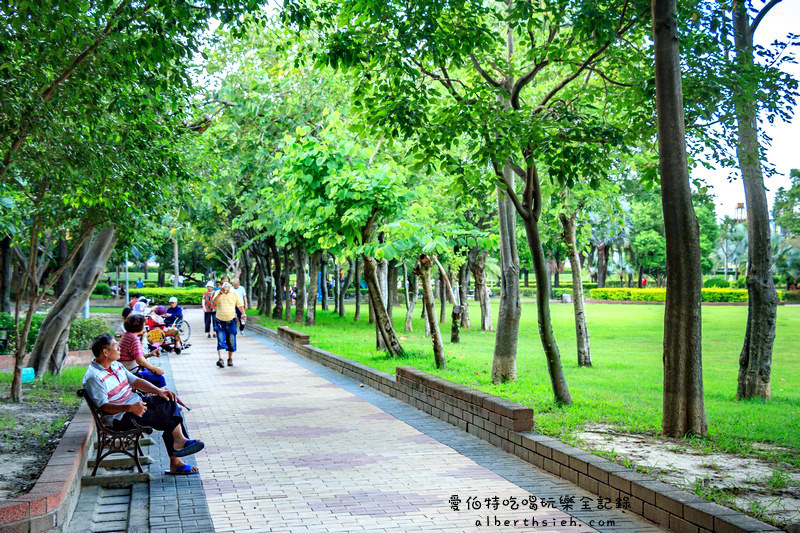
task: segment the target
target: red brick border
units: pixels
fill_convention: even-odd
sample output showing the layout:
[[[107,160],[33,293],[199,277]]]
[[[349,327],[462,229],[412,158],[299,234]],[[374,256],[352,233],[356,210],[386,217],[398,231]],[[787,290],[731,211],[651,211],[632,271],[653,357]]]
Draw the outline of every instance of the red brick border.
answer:
[[[55,528],[59,530],[66,524],[73,511],[79,496],[83,469],[95,434],[95,426],[85,401],[76,413],[52,455],[40,477],[30,492],[12,499],[0,502],[0,532],[7,533],[48,531]]]
[[[277,331],[253,324],[249,328],[300,354],[460,428],[538,467],[578,485],[589,492],[615,501],[617,497],[629,498],[632,512],[677,533],[747,533],[780,531],[774,527],[738,512],[713,503],[607,460],[532,431],[533,421],[532,409],[409,367],[398,367],[394,376],[312,346],[307,335],[282,327]]]

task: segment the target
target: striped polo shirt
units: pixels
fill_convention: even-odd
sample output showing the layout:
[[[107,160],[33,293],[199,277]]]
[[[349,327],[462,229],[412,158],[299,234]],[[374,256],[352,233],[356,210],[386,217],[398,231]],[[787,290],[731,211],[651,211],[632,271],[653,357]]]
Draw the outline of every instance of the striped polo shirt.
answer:
[[[83,379],[83,386],[99,409],[105,404],[122,405],[134,404],[141,401],[141,397],[134,393],[130,385],[138,379],[135,375],[129,372],[119,361],[113,361],[107,370],[96,362],[92,360]],[[121,419],[125,413],[103,414],[103,422],[108,425],[112,425],[114,420]]]

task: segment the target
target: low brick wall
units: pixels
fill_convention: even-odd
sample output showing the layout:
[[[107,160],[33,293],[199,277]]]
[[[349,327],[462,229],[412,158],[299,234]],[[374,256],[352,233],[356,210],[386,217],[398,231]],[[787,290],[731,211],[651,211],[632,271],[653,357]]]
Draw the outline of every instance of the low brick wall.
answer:
[[[82,473],[95,438],[95,428],[89,408],[84,401],[65,432],[38,480],[30,492],[12,499],[0,502],[0,533],[26,533],[60,531],[68,522],[75,508],[80,493]]]
[[[738,512],[713,503],[607,460],[532,431],[533,423],[532,409],[409,367],[397,367],[395,376],[374,369],[310,345],[307,334],[301,338],[260,326],[248,324],[248,328],[308,358],[452,424],[534,465],[571,482],[594,494],[609,499],[612,506],[616,506],[617,499],[630,505],[631,511],[673,531],[681,533],[704,533],[708,532],[733,533],[780,531],[774,527]]]

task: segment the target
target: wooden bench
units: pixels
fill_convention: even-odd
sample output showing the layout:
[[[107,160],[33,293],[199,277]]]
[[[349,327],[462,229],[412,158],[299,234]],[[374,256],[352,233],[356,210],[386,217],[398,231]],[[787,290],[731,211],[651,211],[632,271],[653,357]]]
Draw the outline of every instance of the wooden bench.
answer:
[[[122,453],[132,458],[137,468],[139,473],[144,473],[139,458],[143,454],[139,441],[144,434],[152,434],[152,427],[140,426],[133,420],[134,428],[127,430],[114,430],[109,428],[103,423],[102,414],[85,389],[79,389],[76,394],[86,401],[94,419],[97,430],[97,453],[91,477],[94,477],[102,460],[114,453]]]

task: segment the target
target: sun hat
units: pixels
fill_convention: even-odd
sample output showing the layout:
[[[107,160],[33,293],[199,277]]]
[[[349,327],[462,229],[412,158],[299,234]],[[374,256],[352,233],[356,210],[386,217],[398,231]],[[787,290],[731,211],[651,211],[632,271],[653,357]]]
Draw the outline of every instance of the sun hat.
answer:
[[[205,287],[214,287],[214,282],[209,280],[206,284]]]
[[[169,303],[177,303],[178,301],[177,297],[173,296],[174,297],[169,298]]]
[[[158,305],[154,310],[155,314],[159,315],[163,315],[167,312],[165,307],[162,305]]]

